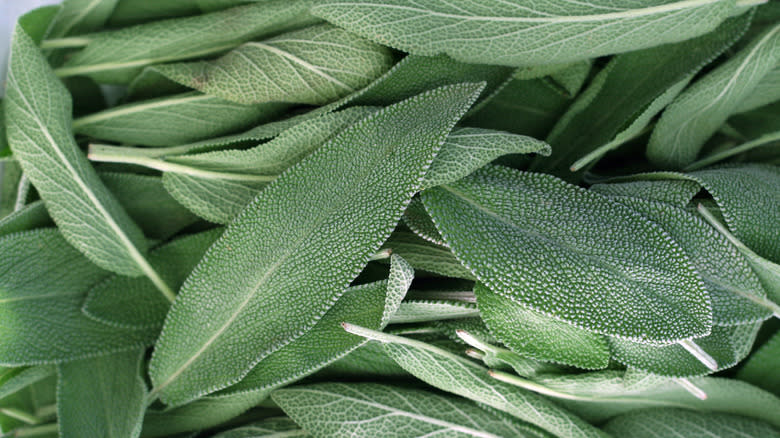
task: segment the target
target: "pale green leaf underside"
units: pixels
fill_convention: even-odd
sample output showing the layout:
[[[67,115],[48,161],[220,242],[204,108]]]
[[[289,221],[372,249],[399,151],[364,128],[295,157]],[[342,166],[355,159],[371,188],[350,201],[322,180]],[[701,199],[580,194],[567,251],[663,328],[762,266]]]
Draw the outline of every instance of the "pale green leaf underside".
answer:
[[[340,384],[336,383],[299,386],[274,391],[271,398],[299,424],[319,438],[354,436],[379,436],[391,438],[413,438],[431,436],[498,438],[503,437],[523,437],[534,436],[525,433],[522,427],[488,412],[465,400],[416,389],[370,383]]]
[[[603,427],[605,431],[617,437],[646,438],[660,438],[674,436],[690,438],[737,438],[758,437],[775,438],[780,437],[780,432],[766,423],[751,419],[734,415],[705,413],[676,409],[659,409],[643,410],[620,416],[613,419]]]
[[[537,312],[501,295],[494,293],[482,284],[477,284],[474,290],[482,318],[495,337],[517,354],[539,360],[546,361],[588,369],[606,368],[609,362],[610,355],[605,336],[587,331]]]
[[[325,0],[314,5],[312,13],[348,30],[382,43],[414,54],[430,56],[444,53],[459,61],[474,63],[519,66],[565,63],[605,55],[635,50],[688,39],[711,30],[736,10],[734,0],[689,0],[677,1],[653,0],[639,3],[628,0],[600,0],[574,3],[563,0],[552,0],[530,4],[521,0],[504,1],[498,0],[483,1],[461,0],[453,1],[435,0],[422,3],[412,0]]]
[[[712,318],[709,298],[683,250],[660,228],[627,208],[599,195],[568,184],[550,175],[519,172],[508,168],[494,167],[484,169],[458,182],[424,191],[422,198],[437,227],[456,256],[492,291],[550,316],[589,330],[640,341],[670,341],[708,334]]]
[[[754,109],[759,108],[774,102],[780,100],[780,66],[776,66],[775,69],[765,75],[755,87],[752,93],[743,99],[738,107],[734,113],[740,113],[750,111]]]
[[[66,438],[134,438],[139,437],[145,407],[146,385],[140,373],[140,366],[143,356],[142,352],[137,350],[70,362],[59,366],[59,377],[57,395],[58,420],[60,436]]]
[[[144,272],[146,244],[142,233],[102,183],[74,140],[71,131],[71,98],[64,86],[57,79],[33,42],[18,24],[14,34],[5,102],[7,134],[14,155],[46,204],[47,209],[66,239],[95,263],[106,269],[126,275],[139,275]]]
[[[479,317],[479,312],[474,304],[457,301],[439,300],[405,300],[400,306],[398,310],[391,318],[391,323],[397,324],[402,323],[406,323],[429,322],[446,319],[457,319]]]
[[[300,336],[321,318],[391,232],[449,131],[482,90],[480,85],[465,84],[436,89],[384,109],[350,127],[274,181],[237,216],[222,236],[209,250],[184,285],[168,316],[150,365],[151,378],[162,399],[169,404],[178,404],[237,382],[262,359]]]
[[[156,71],[172,80],[205,93],[238,103],[251,104],[270,102],[283,102],[320,105],[336,100],[366,86],[392,66],[393,59],[388,49],[331,25],[323,24],[284,34],[268,40],[248,42],[216,60],[156,66]]]
[[[774,69],[780,59],[780,25],[776,25],[756,37],[750,44],[729,60],[697,81],[690,87],[677,97],[664,113],[653,131],[647,150],[648,158],[657,165],[669,168],[679,168],[692,163],[706,140],[716,132],[729,116],[737,112],[743,100],[749,98],[762,79]]]
[[[57,14],[52,21],[47,30],[46,37],[51,38],[82,34],[97,30],[104,25],[112,13],[119,0],[64,0]]]
[[[384,243],[383,248],[400,255],[416,269],[422,270],[450,277],[469,279],[474,279],[470,271],[461,264],[448,248],[425,240],[410,232],[396,231]]]

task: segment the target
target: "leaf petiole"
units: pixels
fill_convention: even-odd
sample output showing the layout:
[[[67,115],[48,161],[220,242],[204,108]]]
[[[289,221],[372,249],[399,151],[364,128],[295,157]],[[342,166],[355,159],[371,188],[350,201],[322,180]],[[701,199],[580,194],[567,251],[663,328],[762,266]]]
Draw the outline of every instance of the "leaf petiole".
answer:
[[[681,346],[698,360],[705,366],[712,371],[717,371],[719,367],[716,360],[709,354],[705,351],[697,344],[693,340],[688,339],[677,342]]]
[[[31,425],[35,425],[40,423],[41,419],[38,417],[29,413],[13,408],[0,408],[0,413],[7,416],[18,420]]]
[[[776,142],[780,142],[780,131],[765,135],[737,146],[714,154],[697,161],[683,169],[687,172],[697,170],[708,166],[717,162],[754,149],[760,147],[770,145]]]
[[[75,48],[81,48],[87,46],[91,42],[91,38],[79,37],[69,37],[67,38],[60,38],[43,40],[40,45],[40,48],[45,50],[52,49]]]

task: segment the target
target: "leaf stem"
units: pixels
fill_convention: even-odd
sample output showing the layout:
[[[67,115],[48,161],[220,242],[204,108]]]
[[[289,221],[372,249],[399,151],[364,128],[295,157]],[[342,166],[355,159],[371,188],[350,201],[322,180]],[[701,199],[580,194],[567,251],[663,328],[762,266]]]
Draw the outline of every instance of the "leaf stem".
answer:
[[[169,162],[159,159],[120,153],[121,148],[112,147],[109,151],[106,147],[99,145],[90,145],[88,154],[88,158],[92,161],[101,162],[132,164],[138,165],[164,172],[170,172],[208,179],[214,179],[247,182],[269,182],[275,179],[277,175],[254,175],[212,171],[199,169],[189,166]]]
[[[534,392],[552,397],[571,400],[584,401],[590,401],[592,398],[578,396],[557,391],[527,379],[522,378],[518,376],[497,370],[489,370],[489,375],[497,380],[527,389]]]
[[[673,380],[690,393],[697,398],[701,400],[707,400],[707,394],[702,389],[698,387],[694,384],[687,378],[677,378]]]
[[[76,48],[83,48],[91,42],[91,38],[79,37],[69,37],[65,38],[60,38],[43,40],[40,45],[40,48],[44,50],[51,49]]]
[[[712,371],[718,371],[718,366],[717,361],[709,354],[705,351],[697,344],[692,340],[682,340],[677,343],[681,346],[698,360],[705,366]]]
[[[390,248],[386,248],[379,251],[370,257],[369,261],[375,261],[387,259],[391,257],[392,253],[392,249]]]
[[[175,301],[176,296],[173,291],[165,282],[143,256],[137,261],[144,273],[152,282],[168,301],[172,303]]]
[[[476,303],[476,298],[472,291],[448,291],[411,291],[408,297],[412,299],[435,300],[447,300],[458,301],[468,303]]]
[[[5,416],[11,417],[28,424],[33,425],[39,424],[42,420],[36,416],[18,409],[12,408],[0,408],[0,414],[7,415]]]
[[[691,164],[683,170],[687,172],[697,170],[717,162],[748,151],[758,147],[769,145],[780,140],[780,131],[764,135],[758,138],[740,145],[714,154],[697,161]]]
[[[30,181],[28,177],[24,174],[22,174],[19,181],[17,188],[17,192],[14,207],[14,211],[19,211],[25,206],[30,187]]]
[[[53,423],[29,428],[21,429],[14,431],[12,436],[17,437],[33,437],[37,436],[53,434],[58,432],[58,423]]]

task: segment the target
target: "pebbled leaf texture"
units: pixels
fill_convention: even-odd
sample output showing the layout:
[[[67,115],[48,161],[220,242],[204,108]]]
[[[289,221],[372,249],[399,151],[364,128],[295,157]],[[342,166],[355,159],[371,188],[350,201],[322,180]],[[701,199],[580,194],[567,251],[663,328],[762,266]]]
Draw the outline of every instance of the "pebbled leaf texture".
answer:
[[[216,60],[156,66],[156,71],[172,80],[211,95],[242,104],[253,104],[269,102],[283,102],[320,105],[334,101],[366,86],[389,69],[392,65],[393,60],[389,49],[328,24],[322,24],[280,35],[269,40],[248,42]]]
[[[61,438],[137,438],[140,434],[143,415],[145,408],[146,385],[140,374],[140,367],[143,355],[141,351],[131,351],[65,363],[58,367],[57,409],[59,430]]]
[[[630,438],[657,438],[673,436],[682,436],[692,438],[711,438],[780,437],[780,432],[768,424],[755,420],[728,414],[716,414],[666,408],[660,409],[643,410],[620,416],[612,420],[604,426],[605,431],[615,436]]]
[[[720,66],[699,79],[679,96],[665,111],[653,131],[647,150],[647,156],[654,164],[668,168],[680,168],[693,162],[707,139],[713,135],[729,116],[737,112],[742,101],[748,98],[764,77],[774,69],[780,60],[780,25],[776,25],[759,35],[736,55]]]
[[[401,231],[395,231],[385,243],[382,249],[388,249],[394,254],[398,254],[402,256],[416,269],[432,272],[443,276],[468,279],[473,279],[471,272],[462,265],[455,257],[448,248],[425,240],[417,236],[413,233]]]
[[[496,0],[482,1],[464,0],[450,1],[438,0],[421,3],[414,0],[326,0],[313,5],[312,13],[348,30],[376,41],[413,54],[430,56],[444,53],[459,61],[472,63],[523,66],[566,63],[611,54],[625,52],[683,40],[708,32],[734,12],[735,2],[726,0],[695,0],[673,1],[655,0],[638,3],[628,0],[597,0],[573,4],[564,0],[550,0],[531,4],[518,0],[506,1]]]
[[[67,240],[91,260],[103,268],[125,275],[141,275],[148,265],[144,258],[146,243],[142,233],[103,184],[76,144],[71,133],[70,122],[71,99],[66,89],[54,76],[46,61],[22,28],[18,24],[14,33],[5,103],[8,140],[14,155],[46,204],[48,211]]]
[[[49,26],[46,33],[46,38],[56,38],[71,35],[83,34],[99,30],[106,22],[111,15],[119,0],[64,0],[61,5],[60,9]]]
[[[537,312],[501,295],[495,293],[483,285],[478,283],[474,289],[481,317],[493,335],[514,352],[523,356],[538,360],[573,366],[586,369],[597,369],[606,368],[609,362],[610,354],[605,336],[587,331]]]
[[[136,330],[116,329],[91,320],[81,313],[81,305],[89,288],[111,273],[99,268],[68,244],[56,229],[43,229],[12,234],[0,239],[0,272],[13,273],[0,276],[0,320],[4,321],[0,331],[0,364],[14,366],[61,362],[134,349],[151,344],[157,335],[156,330]]]
[[[106,31],[91,35],[88,45],[68,59],[66,63],[56,71],[59,76],[87,75],[100,82],[122,84],[129,83],[141,70],[144,66],[220,53],[249,40],[311,23],[317,21],[306,12],[311,4],[309,0],[275,0],[255,3],[209,14],[160,21],[132,26],[112,31]]]
[[[150,364],[150,373],[155,390],[166,404],[179,404],[234,383],[242,378],[262,359],[300,336],[321,318],[391,232],[413,194],[420,188],[421,179],[453,125],[473,102],[481,90],[482,85],[464,84],[436,89],[384,109],[350,127],[273,182],[238,215],[222,236],[209,250],[185,283],[167,318]],[[214,296],[213,290],[225,291]]]
[[[252,423],[216,434],[213,438],[265,438],[310,437],[309,433],[299,427],[292,419],[285,417],[276,417],[272,418],[268,418],[258,422]]]
[[[713,317],[709,297],[685,253],[661,228],[625,207],[602,196],[568,184],[550,175],[521,172],[501,167],[489,167],[458,182],[425,191],[422,195],[423,202],[455,255],[492,291],[542,313],[588,330],[639,341],[672,341],[708,334]]]
[[[496,438],[501,437],[536,437],[544,435],[527,433],[522,425],[513,423],[482,409],[475,404],[465,400],[417,389],[371,383],[342,384],[338,383],[326,383],[314,385],[297,386],[272,392],[272,398],[293,420],[318,438],[353,436],[379,436],[396,438],[436,436]]]

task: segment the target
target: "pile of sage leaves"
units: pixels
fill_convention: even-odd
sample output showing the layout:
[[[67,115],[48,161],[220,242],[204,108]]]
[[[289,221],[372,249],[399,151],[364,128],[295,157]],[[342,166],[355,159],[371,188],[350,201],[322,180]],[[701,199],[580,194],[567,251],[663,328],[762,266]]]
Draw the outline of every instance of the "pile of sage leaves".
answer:
[[[541,438],[780,437],[780,1],[751,0],[66,0],[25,14],[15,25],[0,118],[0,436],[85,438],[190,437],[424,437]]]

